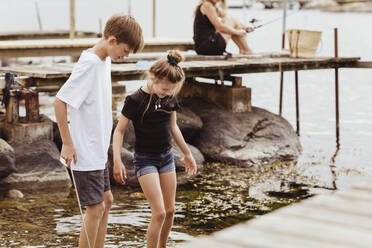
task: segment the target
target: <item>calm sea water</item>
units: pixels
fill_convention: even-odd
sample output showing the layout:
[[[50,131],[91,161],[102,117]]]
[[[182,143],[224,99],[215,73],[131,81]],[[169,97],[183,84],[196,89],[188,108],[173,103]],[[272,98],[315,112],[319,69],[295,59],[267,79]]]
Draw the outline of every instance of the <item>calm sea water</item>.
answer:
[[[178,190],[176,223],[171,236],[170,247],[175,247],[178,242],[190,239],[195,236],[212,232],[306,197],[313,194],[330,192],[326,189],[343,188],[372,177],[372,113],[371,99],[372,90],[372,69],[340,69],[340,137],[338,149],[335,136],[334,70],[299,71],[300,118],[300,138],[304,149],[297,164],[264,168],[259,172],[213,164],[207,165],[206,173],[192,180]],[[73,191],[62,194],[53,192],[27,193],[23,201],[15,203],[6,199],[0,202],[1,217],[0,224],[0,247],[17,247],[21,246],[38,247],[54,246],[73,247],[76,243],[80,222]],[[339,56],[358,56],[365,60],[372,60],[372,29],[368,28],[372,20],[372,14],[338,13],[329,13],[314,11],[300,11],[287,18],[287,28],[302,28],[322,31],[322,42],[318,56],[333,56],[333,28],[339,27]],[[135,190],[126,190],[114,188],[115,202],[110,220],[107,239],[109,247],[143,247],[145,230],[149,220],[150,213],[143,196]],[[192,33],[193,10],[198,0],[157,0],[157,36],[191,39]],[[34,0],[3,0],[0,4],[0,32],[38,30]],[[104,21],[113,13],[128,11],[128,1],[76,0],[77,30],[99,31],[98,18]],[[252,89],[252,104],[278,114],[279,98],[279,73],[244,74],[244,84]],[[44,30],[69,29],[68,0],[38,0]],[[276,51],[280,49],[282,25],[280,20],[257,30],[246,37],[253,50],[259,52]],[[295,128],[296,121],[295,112],[294,72],[285,72],[283,115]],[[132,1],[131,11],[143,27],[146,38],[152,36],[152,1],[147,0]],[[241,10],[230,10],[244,21],[255,17],[265,23],[282,16],[281,10],[248,10],[246,14]],[[135,90],[140,83],[127,83],[128,92]],[[53,116],[49,106],[43,106],[42,111],[48,115]],[[237,48],[230,43],[227,50],[237,53]],[[38,238],[30,238],[31,232],[40,234]],[[52,98],[43,99],[44,104],[52,103]],[[307,186],[295,186],[302,179]],[[34,216],[40,216],[36,222]]]

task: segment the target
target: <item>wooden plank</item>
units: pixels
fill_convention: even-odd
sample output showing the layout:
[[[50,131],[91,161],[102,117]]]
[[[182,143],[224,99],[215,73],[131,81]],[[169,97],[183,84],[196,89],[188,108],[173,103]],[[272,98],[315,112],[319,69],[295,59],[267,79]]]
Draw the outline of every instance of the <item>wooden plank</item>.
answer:
[[[318,247],[327,248],[349,248],[349,246],[342,244],[335,244],[331,242],[326,242],[312,239],[306,236],[296,235],[290,235],[280,230],[278,232],[268,231],[264,229],[242,224],[232,227],[220,232],[215,233],[211,238],[214,240],[221,242],[228,242],[238,244],[244,247],[253,247],[288,248],[320,248]]]
[[[315,220],[321,222],[326,223],[330,222],[341,225],[350,226],[357,228],[361,228],[368,231],[372,231],[372,216],[361,216],[343,212],[335,211],[331,209],[327,208],[319,208],[314,211],[314,207],[305,203],[298,203],[300,204],[295,204],[291,206],[280,209],[274,213],[283,215],[283,219],[287,215],[295,216],[300,219],[303,218],[307,218]]]
[[[256,220],[251,221],[249,225],[253,228],[258,228],[270,232],[278,232],[284,235],[297,236],[300,238],[304,238],[319,241],[323,243],[328,243],[340,245],[347,245],[350,247],[361,247],[370,248],[370,244],[372,244],[372,237],[369,232],[359,228],[355,228],[347,226],[341,226],[337,224],[329,223],[325,224],[314,220],[304,219],[306,218],[300,219],[298,217],[288,216],[284,217],[274,214],[269,214],[258,221]]]
[[[1,41],[10,40],[20,40],[41,39],[65,39],[69,37],[69,30],[57,30],[55,31],[34,31],[12,32],[8,32],[4,33],[4,32],[0,33],[0,39]],[[94,32],[84,31],[76,31],[76,37],[79,38],[89,38],[98,37],[98,34]]]
[[[83,50],[94,46],[101,38],[78,38],[73,40],[67,39],[53,39],[31,40],[22,40],[0,41],[0,58],[23,57],[58,56],[79,56]],[[166,39],[157,38],[155,39],[146,39],[144,48],[142,52],[163,52],[171,49],[175,49],[183,51],[192,50],[193,48],[193,41],[187,40]]]
[[[358,61],[355,65],[355,66],[350,67],[352,68],[372,68],[372,61]]]

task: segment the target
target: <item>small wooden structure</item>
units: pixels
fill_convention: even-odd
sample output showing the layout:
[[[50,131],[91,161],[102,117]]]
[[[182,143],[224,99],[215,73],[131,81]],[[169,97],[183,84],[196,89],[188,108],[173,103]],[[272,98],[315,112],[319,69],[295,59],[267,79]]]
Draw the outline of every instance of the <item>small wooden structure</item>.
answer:
[[[313,197],[280,209],[262,216],[258,216],[252,220],[215,233],[209,237],[202,237],[188,243],[179,246],[185,248],[202,248],[207,247],[230,248],[238,248],[242,247],[249,248],[263,247],[278,248],[352,248],[367,248],[371,247],[372,241],[372,213],[370,210],[372,206],[372,181],[367,181],[354,186],[350,189],[337,191],[331,195],[321,195]]]
[[[52,39],[30,40],[0,41],[0,58],[2,59],[6,58],[27,57],[57,56],[79,56],[83,50],[93,47],[99,40],[99,38],[78,38],[74,39]],[[190,41],[171,39],[163,39],[158,38],[154,39],[146,39],[143,52],[163,52],[171,49],[175,49],[183,51],[192,50],[194,46],[193,41],[189,40]]]

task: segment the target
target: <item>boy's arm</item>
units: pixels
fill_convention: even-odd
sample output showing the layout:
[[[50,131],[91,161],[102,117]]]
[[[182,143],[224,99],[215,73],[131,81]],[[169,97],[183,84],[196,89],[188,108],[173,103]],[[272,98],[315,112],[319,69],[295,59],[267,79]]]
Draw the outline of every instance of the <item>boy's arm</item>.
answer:
[[[125,167],[122,161],[121,156],[121,151],[123,142],[123,138],[129,122],[129,119],[122,114],[116,127],[113,136],[113,157],[114,165],[113,174],[114,178],[117,182],[121,184],[125,184],[126,172]]]
[[[74,147],[69,130],[68,126],[67,115],[67,104],[59,99],[57,98],[56,97],[54,104],[56,119],[60,133],[63,145],[62,148],[61,152],[61,156],[65,161],[69,168],[73,158],[75,164],[77,161],[76,153]]]
[[[180,148],[184,155],[184,159],[186,170],[186,172],[190,175],[196,174],[197,168],[195,161],[189,148],[185,141],[181,132],[177,124],[177,120],[176,111],[173,111],[171,117],[171,133],[175,141]]]

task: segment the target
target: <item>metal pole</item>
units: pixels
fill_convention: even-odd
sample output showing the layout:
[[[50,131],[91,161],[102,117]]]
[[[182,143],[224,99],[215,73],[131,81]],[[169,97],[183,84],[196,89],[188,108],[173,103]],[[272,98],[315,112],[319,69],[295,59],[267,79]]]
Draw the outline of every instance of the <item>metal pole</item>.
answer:
[[[75,37],[75,0],[70,0],[70,39],[74,39]]]
[[[286,14],[287,6],[287,0],[283,0],[283,15],[282,32],[282,50],[284,50],[285,46],[285,38],[286,22],[286,18],[287,12]],[[280,73],[280,95],[279,112],[280,117],[282,114],[282,110],[283,92],[284,74],[284,73],[282,70]]]
[[[131,0],[128,0],[128,15],[131,15]]]
[[[336,67],[335,70],[335,96],[336,114],[336,136],[337,142],[339,139],[339,82],[338,67]],[[338,56],[338,30],[336,27],[334,30],[334,34],[335,52],[335,58],[339,57]]]
[[[295,83],[296,99],[296,131],[297,135],[299,135],[300,129],[300,122],[299,118],[300,120],[299,113],[299,98],[298,81],[298,72],[296,69],[295,74]]]
[[[156,36],[156,0],[153,0],[153,16],[152,35],[154,39]]]
[[[287,0],[283,0],[283,15],[282,32],[282,49],[286,48],[285,47],[285,37],[286,25],[287,9]]]
[[[40,13],[38,5],[38,3],[39,2],[35,1],[35,6],[37,17],[39,28],[40,31],[42,31],[42,25],[41,20]]]

